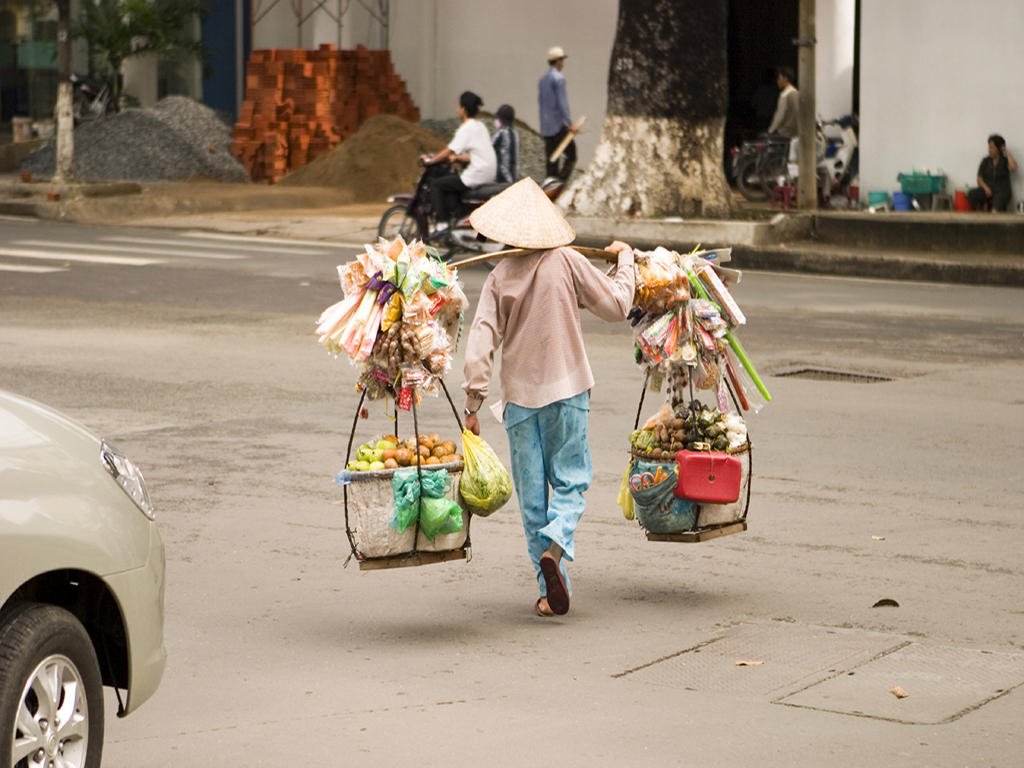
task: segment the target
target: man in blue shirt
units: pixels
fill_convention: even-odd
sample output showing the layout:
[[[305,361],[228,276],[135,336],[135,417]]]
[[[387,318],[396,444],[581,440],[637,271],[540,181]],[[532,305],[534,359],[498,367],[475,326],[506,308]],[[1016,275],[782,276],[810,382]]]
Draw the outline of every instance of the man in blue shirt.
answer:
[[[570,141],[562,155],[564,162],[560,170],[557,162],[551,163],[550,156],[570,131],[575,132],[577,127],[572,123],[567,97],[565,77],[561,74],[566,56],[562,48],[556,46],[549,50],[547,56],[549,69],[539,82],[540,132],[545,141],[546,163],[546,176],[568,181],[576,162],[577,155],[575,141]]]

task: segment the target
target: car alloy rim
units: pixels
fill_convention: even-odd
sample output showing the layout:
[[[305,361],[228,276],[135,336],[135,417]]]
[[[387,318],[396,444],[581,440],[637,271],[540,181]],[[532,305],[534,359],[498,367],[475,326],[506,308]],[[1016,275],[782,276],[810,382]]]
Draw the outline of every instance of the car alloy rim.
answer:
[[[80,768],[85,765],[88,743],[89,717],[85,687],[79,672],[71,660],[62,655],[50,655],[38,665],[29,678],[21,696],[15,723],[11,766],[45,766],[62,765],[71,768]]]

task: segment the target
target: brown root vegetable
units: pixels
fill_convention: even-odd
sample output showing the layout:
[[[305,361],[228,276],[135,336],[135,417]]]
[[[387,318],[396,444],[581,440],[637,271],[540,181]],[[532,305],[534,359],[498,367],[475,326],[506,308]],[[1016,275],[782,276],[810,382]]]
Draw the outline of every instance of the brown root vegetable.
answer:
[[[385,449],[383,452],[383,461],[386,462],[389,460],[396,459],[397,449]]]
[[[431,452],[431,456],[441,458],[447,456],[447,452],[443,446],[436,446]]]
[[[399,467],[398,463],[395,458],[391,458],[384,461],[384,465],[386,469],[395,469]]]
[[[449,440],[450,441],[444,441],[441,446],[445,448],[446,455],[452,455],[456,453],[456,446],[454,442]]]
[[[426,465],[436,465],[441,463],[441,461],[438,457],[434,456],[429,456],[424,459],[423,463]]]
[[[401,466],[407,466],[410,464],[411,454],[409,450],[405,448],[397,449],[395,457],[396,463]]]

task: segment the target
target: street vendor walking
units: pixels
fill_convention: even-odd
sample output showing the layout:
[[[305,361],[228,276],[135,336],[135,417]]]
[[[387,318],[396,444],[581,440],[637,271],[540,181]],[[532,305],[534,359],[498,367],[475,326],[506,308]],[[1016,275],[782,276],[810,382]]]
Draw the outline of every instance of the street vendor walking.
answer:
[[[529,551],[537,576],[541,595],[534,608],[541,617],[568,613],[571,589],[564,563],[575,559],[574,533],[585,506],[583,495],[592,481],[592,464],[587,435],[590,394],[594,381],[584,347],[578,308],[584,307],[606,321],[624,321],[632,305],[634,290],[633,252],[627,244],[616,241],[606,249],[619,255],[614,277],[606,276],[570,246],[576,233],[532,178],[524,178],[476,210],[469,219],[475,229],[492,240],[534,252],[501,261],[489,275],[483,287],[467,343],[464,385],[466,428],[479,436],[478,410],[488,396],[495,351],[501,346],[501,401],[491,409],[503,422],[509,439],[513,477]]]

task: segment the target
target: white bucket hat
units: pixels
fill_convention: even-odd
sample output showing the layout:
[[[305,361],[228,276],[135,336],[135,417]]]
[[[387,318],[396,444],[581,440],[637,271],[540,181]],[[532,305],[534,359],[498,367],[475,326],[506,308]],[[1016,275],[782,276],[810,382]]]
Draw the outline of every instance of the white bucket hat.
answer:
[[[558,209],[545,194],[533,179],[526,177],[508,188],[484,204],[470,215],[470,223],[479,232],[491,240],[511,247],[530,249],[549,249],[569,245],[575,240],[575,232]]]
[[[567,56],[562,48],[558,46],[556,46],[549,49],[547,53],[547,60],[550,61],[557,59],[562,59],[567,58]]]

